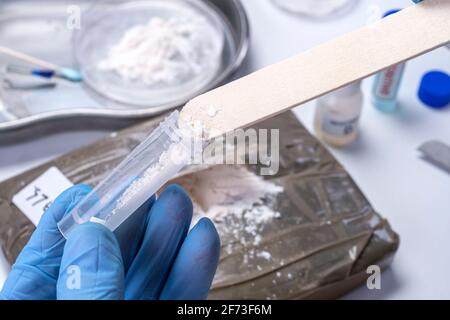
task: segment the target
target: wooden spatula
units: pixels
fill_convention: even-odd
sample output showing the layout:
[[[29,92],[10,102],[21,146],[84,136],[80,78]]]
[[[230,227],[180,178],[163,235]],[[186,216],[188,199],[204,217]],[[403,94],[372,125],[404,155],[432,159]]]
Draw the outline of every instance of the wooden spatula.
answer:
[[[388,67],[420,55],[450,42],[450,0],[428,0],[420,4],[412,6],[384,19],[302,53],[296,56],[265,68],[195,98],[186,104],[181,113],[181,117],[188,121],[201,121],[205,129],[210,132],[210,137],[217,136],[239,128],[247,126],[275,115],[295,106],[309,101],[344,86],[378,72]]]

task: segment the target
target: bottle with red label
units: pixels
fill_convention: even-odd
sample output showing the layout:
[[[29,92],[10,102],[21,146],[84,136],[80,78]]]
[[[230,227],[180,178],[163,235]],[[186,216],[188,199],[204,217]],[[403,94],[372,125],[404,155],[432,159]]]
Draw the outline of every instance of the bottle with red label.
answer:
[[[390,67],[381,72],[376,76],[373,87],[372,94],[372,101],[375,107],[384,112],[394,112],[397,108],[397,98],[405,68],[405,64],[401,63]],[[396,13],[401,9],[395,9],[387,12],[383,17],[383,18]]]

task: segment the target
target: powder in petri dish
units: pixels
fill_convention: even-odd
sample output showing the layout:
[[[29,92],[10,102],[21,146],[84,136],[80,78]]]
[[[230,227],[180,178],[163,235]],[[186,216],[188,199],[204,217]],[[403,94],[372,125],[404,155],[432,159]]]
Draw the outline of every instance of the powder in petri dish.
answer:
[[[216,61],[217,44],[205,33],[209,26],[205,18],[191,14],[181,17],[173,17],[169,18],[153,17],[146,25],[138,25],[128,30],[116,45],[112,46],[106,58],[98,63],[98,68],[103,71],[113,71],[123,78],[129,80],[136,80],[150,86],[162,83],[170,85],[186,82],[212,66]]]

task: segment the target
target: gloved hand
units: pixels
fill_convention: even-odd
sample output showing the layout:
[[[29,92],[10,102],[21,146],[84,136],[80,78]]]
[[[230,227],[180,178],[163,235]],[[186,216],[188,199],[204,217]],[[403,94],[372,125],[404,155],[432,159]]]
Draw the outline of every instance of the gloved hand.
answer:
[[[206,297],[218,264],[220,249],[220,240],[212,222],[204,218],[188,233],[192,215],[192,204],[188,196],[180,186],[169,186],[155,202],[153,197],[137,211],[113,233],[101,224],[87,223],[76,227],[67,240],[63,238],[57,227],[57,222],[74,207],[76,203],[91,191],[91,187],[80,185],[71,188],[61,194],[43,216],[36,230],[16,261],[4,285],[0,297],[6,299],[186,299],[202,299]]]

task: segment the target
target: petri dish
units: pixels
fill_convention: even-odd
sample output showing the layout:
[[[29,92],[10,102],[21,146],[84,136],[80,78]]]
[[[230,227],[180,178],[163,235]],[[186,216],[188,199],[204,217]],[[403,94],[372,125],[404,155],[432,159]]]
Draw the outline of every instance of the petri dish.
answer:
[[[202,0],[143,0],[139,1],[111,1],[92,8],[83,14],[82,27],[73,34],[75,58],[84,79],[84,83],[102,96],[117,102],[138,107],[159,107],[163,105],[182,103],[203,91],[215,79],[222,68],[226,26],[222,18],[212,6]],[[133,29],[145,33],[141,40],[151,36],[160,29],[154,29],[142,31],[144,27],[152,23],[170,23],[185,23],[180,28],[195,22],[195,26],[174,51],[169,41],[170,59],[164,58],[163,65],[159,65],[161,56],[151,54],[137,55],[122,55],[125,65],[131,65],[133,72],[129,73],[130,69],[124,69],[114,58],[114,51]],[[165,68],[170,68],[169,76],[163,78]]]
[[[322,18],[331,18],[338,17],[346,13],[356,4],[358,0],[272,0],[277,6],[289,12],[302,15],[308,17],[321,19]]]

